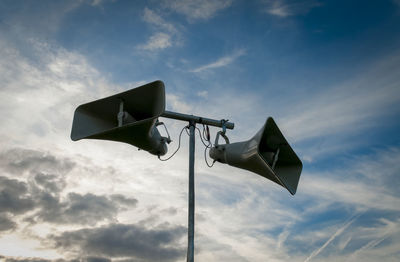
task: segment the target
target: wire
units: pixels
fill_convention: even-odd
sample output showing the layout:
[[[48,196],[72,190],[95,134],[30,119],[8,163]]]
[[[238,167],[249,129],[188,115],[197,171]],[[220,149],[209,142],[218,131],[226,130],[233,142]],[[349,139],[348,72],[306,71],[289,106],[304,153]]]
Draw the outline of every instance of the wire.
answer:
[[[213,166],[216,161],[217,160],[213,160],[212,164],[210,165],[207,160],[207,155],[206,157],[207,153],[207,149],[211,147],[206,147],[204,151],[204,156],[206,165],[210,168],[213,167]]]
[[[183,132],[184,129],[185,131],[188,127],[186,126],[184,127],[183,127],[179,135],[178,144],[178,146],[174,153],[172,155],[165,159],[161,159],[160,155],[159,157],[158,155],[158,159],[161,161],[166,161],[170,159],[177,153],[180,148],[181,140],[181,136]]]
[[[204,158],[207,166],[211,168],[212,166],[213,168],[213,166],[216,161],[214,160],[212,164],[211,165],[208,163],[207,156],[207,149],[211,148],[212,147],[212,143],[206,138],[205,137],[203,141],[203,139],[202,134],[199,128],[196,127],[197,131],[198,130],[200,138],[202,142],[205,147],[204,154]],[[205,139],[208,143],[207,145],[204,141]],[[203,135],[204,133],[204,124],[203,126]]]
[[[188,125],[187,128],[185,130],[188,136],[190,136],[190,134],[188,130],[189,130]]]
[[[207,125],[207,131],[206,128],[203,124],[203,131],[202,131],[197,127],[195,127],[199,133],[199,136],[202,143],[205,147],[204,154],[204,158],[207,166],[211,168],[214,164],[216,161],[214,160],[212,164],[209,164],[207,158],[207,149],[213,148],[212,147],[213,145],[212,144],[209,137],[210,137],[208,127]],[[167,161],[169,160],[179,151],[181,143],[181,137],[184,130],[185,130],[188,135],[190,135],[188,132],[188,126],[184,126],[180,132],[178,142],[178,146],[176,150],[169,157],[165,159],[161,159],[160,155],[159,157],[158,155],[158,159],[161,161]],[[208,144],[205,142],[206,140],[208,143]]]
[[[207,139],[207,135],[205,134],[206,132],[205,126],[203,123],[203,127],[202,136],[204,140],[209,141],[209,139]]]
[[[205,138],[203,141],[203,138],[200,130],[197,126],[196,129],[198,130],[200,138],[202,142],[205,147],[209,147],[211,145],[212,146],[210,141],[207,141]],[[207,145],[204,141],[205,140],[209,143]]]

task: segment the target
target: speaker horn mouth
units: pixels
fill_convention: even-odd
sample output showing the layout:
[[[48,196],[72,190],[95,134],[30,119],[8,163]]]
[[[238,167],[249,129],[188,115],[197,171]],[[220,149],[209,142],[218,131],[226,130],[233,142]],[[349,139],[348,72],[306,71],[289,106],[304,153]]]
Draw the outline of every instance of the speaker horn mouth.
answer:
[[[155,125],[157,119],[165,112],[165,88],[163,82],[156,81],[115,95],[114,95],[81,105],[75,111],[71,135],[71,139],[75,141],[82,139],[96,139],[116,141],[130,144],[156,155],[164,155],[167,151],[165,140],[160,134]]]
[[[280,185],[288,190],[293,196],[296,192],[302,168],[302,163],[290,146],[271,117],[269,117],[262,128],[251,139],[247,141],[221,145],[217,144],[209,150],[209,156],[216,161],[250,171],[260,175]]]

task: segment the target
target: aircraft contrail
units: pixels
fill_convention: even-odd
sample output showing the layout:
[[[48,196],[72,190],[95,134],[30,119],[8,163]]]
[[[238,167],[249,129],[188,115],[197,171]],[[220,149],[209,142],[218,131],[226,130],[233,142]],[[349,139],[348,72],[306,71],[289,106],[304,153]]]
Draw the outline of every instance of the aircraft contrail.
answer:
[[[321,252],[338,236],[356,220],[359,216],[358,214],[357,216],[352,219],[343,226],[336,231],[319,249],[313,251],[304,261],[304,262],[308,262],[309,261],[316,256]]]

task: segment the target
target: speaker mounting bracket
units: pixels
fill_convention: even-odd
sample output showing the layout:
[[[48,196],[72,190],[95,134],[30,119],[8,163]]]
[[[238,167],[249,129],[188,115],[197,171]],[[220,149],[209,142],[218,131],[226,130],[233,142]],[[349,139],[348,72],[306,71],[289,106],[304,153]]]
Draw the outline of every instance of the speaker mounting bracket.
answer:
[[[119,111],[117,115],[118,125],[118,127],[122,127],[123,123],[124,113],[124,102],[122,98],[120,98]]]

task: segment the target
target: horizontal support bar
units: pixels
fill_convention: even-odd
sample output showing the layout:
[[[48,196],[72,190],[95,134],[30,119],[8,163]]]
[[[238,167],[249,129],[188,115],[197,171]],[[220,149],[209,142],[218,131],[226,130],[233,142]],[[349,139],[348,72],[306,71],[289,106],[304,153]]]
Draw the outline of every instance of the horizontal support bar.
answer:
[[[234,127],[234,123],[222,120],[217,120],[206,118],[185,114],[168,111],[164,111],[164,113],[160,116],[163,117],[168,118],[185,121],[193,121],[196,123],[208,125],[218,127],[223,127],[224,124],[227,129],[233,129]]]

